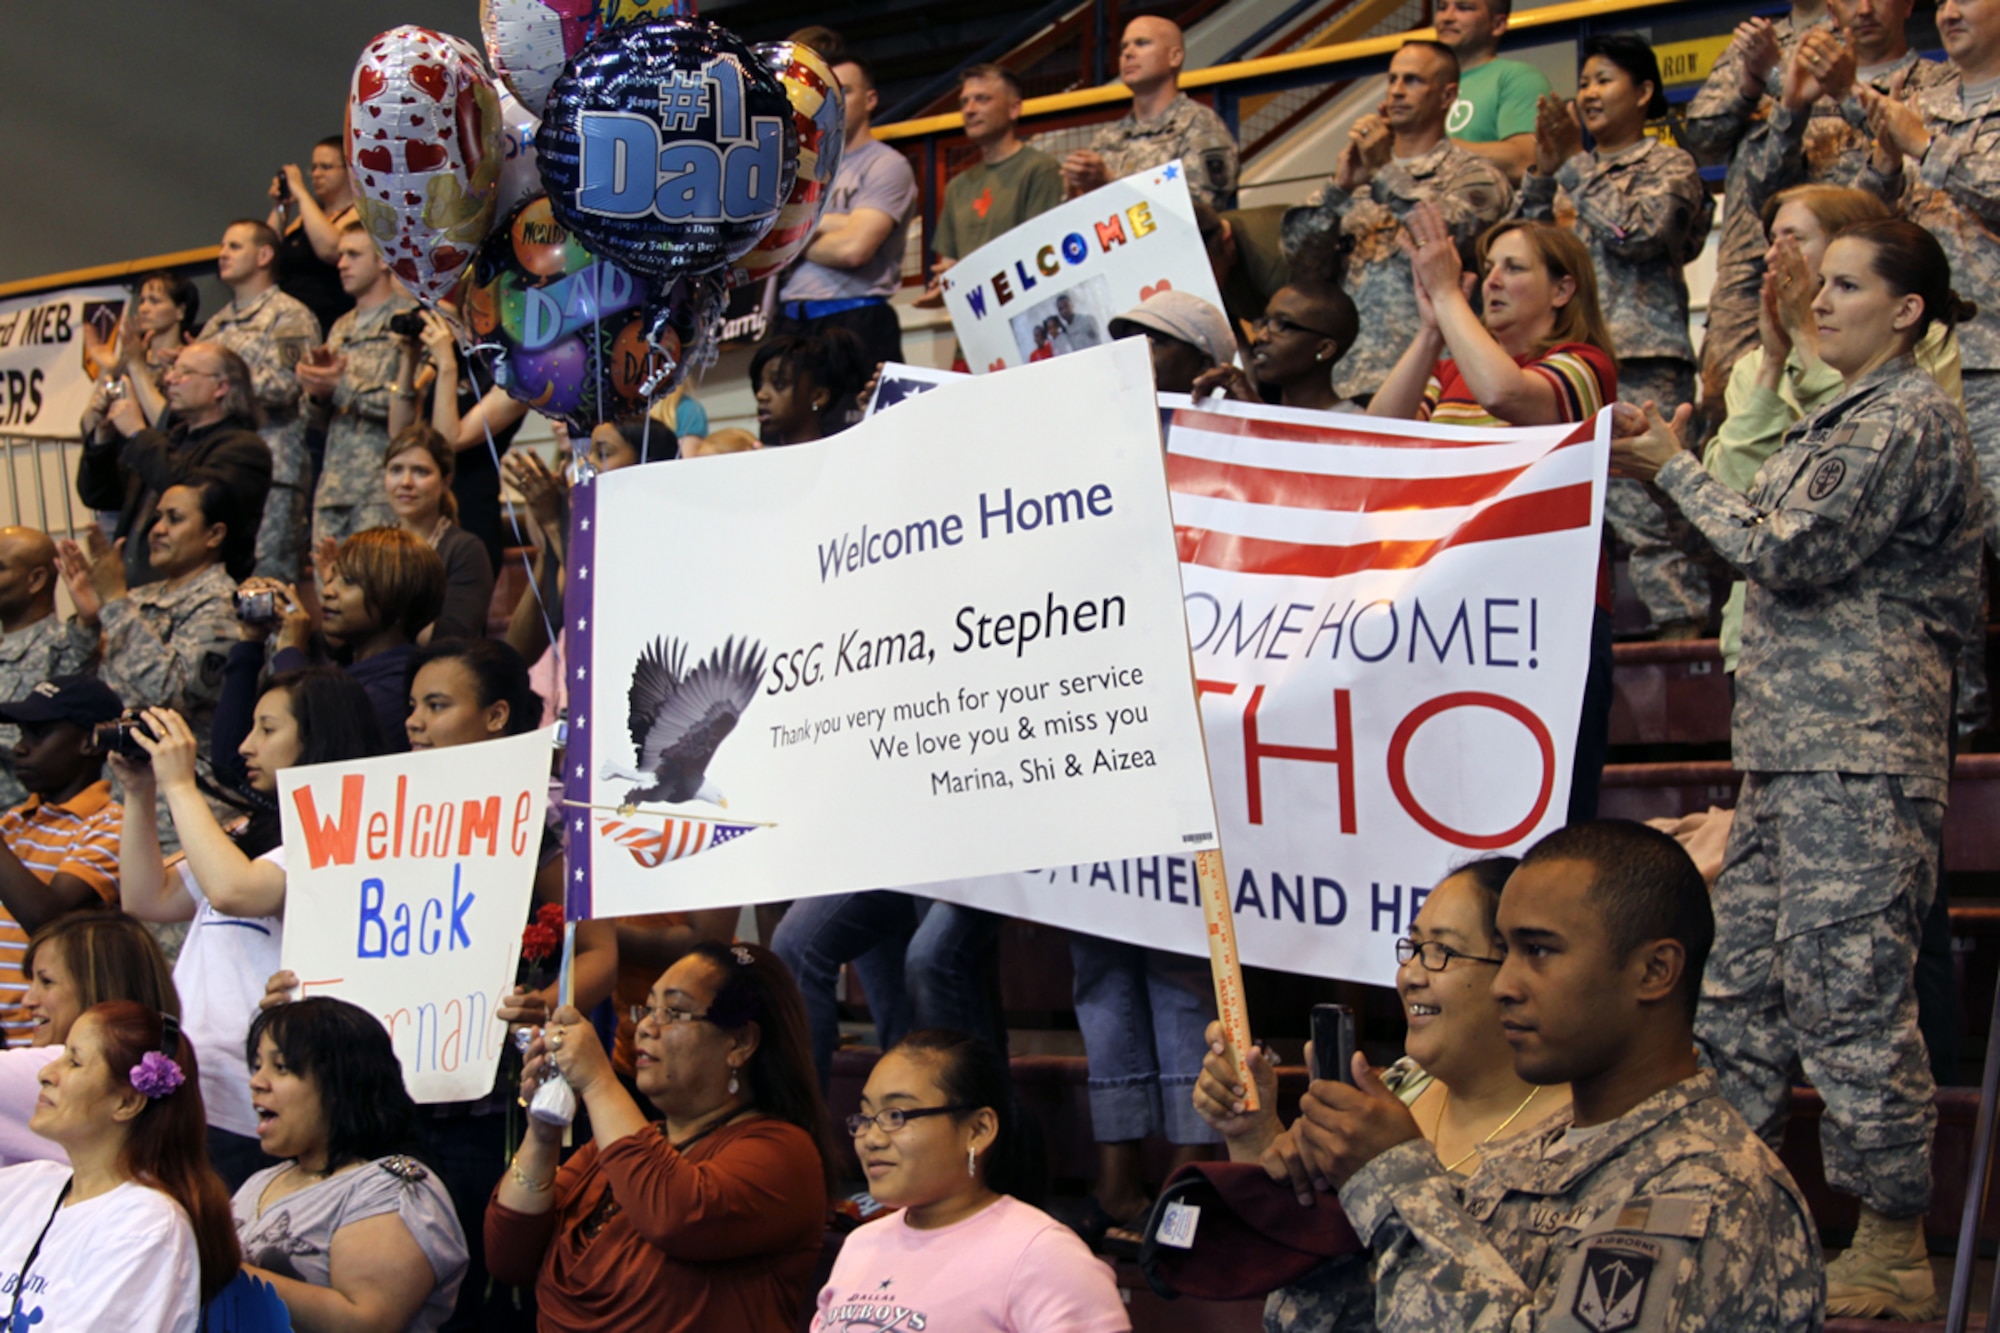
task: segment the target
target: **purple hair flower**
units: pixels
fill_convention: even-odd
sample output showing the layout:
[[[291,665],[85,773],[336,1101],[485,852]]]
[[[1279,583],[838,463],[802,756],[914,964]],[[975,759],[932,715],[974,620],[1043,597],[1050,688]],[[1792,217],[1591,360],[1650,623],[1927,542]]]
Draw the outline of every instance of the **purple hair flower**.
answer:
[[[159,1051],[149,1051],[130,1071],[130,1082],[132,1087],[149,1098],[156,1099],[170,1095],[184,1083],[186,1077],[179,1065],[170,1057]]]

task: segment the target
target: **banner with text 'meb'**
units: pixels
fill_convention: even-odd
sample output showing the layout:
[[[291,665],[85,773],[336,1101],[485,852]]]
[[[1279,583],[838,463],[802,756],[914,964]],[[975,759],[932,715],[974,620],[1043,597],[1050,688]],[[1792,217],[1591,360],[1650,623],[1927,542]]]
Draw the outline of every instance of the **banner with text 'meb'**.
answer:
[[[1481,856],[1520,851],[1564,821],[1587,663],[1608,452],[1608,412],[1581,426],[1475,430],[1162,396],[1171,413],[1168,463],[1186,609],[1243,961],[1302,973],[1390,984],[1394,949],[1430,889],[1450,868]],[[1190,952],[1186,922],[1201,920],[1192,860],[1160,857],[929,886],[921,892],[1099,935]]]
[[[542,731],[460,747],[282,770],[278,782],[288,885],[281,961],[300,978],[302,995],[334,995],[380,1016],[391,1035],[412,1097],[424,1103],[477,1099],[492,1089],[506,1029],[494,1013],[514,984],[545,824],[552,731]]]
[[[107,285],[72,288],[0,302],[0,435],[75,439],[79,420],[88,405],[95,376],[104,369],[89,358],[85,333],[88,329],[95,341],[109,341],[116,330],[129,295],[123,286]]]
[[[570,911],[576,918],[727,906],[1100,859],[1213,848],[1216,822],[1202,751],[1148,352],[1134,340],[1011,372],[940,386],[825,442],[617,471],[577,488],[565,620],[571,705],[564,768]],[[1184,948],[1202,948],[1199,916],[1186,923]]]

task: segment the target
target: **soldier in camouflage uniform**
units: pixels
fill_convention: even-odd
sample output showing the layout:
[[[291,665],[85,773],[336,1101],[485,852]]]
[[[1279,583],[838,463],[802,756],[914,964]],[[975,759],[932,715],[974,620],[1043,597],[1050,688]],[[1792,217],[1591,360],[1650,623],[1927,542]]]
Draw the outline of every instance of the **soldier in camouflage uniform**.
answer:
[[[1573,1107],[1487,1151],[1472,1176],[1460,1181],[1447,1171],[1406,1107],[1370,1073],[1355,1087],[1329,1081],[1311,1084],[1292,1134],[1309,1169],[1338,1187],[1340,1203],[1377,1264],[1374,1322],[1385,1333],[1638,1330],[1644,1333],[1802,1333],[1822,1327],[1823,1272],[1813,1219],[1795,1181],[1695,1062],[1691,1015],[1715,921],[1701,874],[1674,841],[1642,826],[1614,821],[1569,826],[1530,848],[1500,898],[1498,925],[1508,951],[1492,983],[1519,1076],[1537,1084],[1570,1083]],[[1315,1328],[1308,1294],[1290,1328]],[[1273,1176],[1290,1171],[1266,1154]]]
[[[1695,358],[1688,330],[1688,295],[1683,268],[1700,253],[1713,220],[1713,203],[1693,158],[1686,151],[1644,135],[1645,124],[1668,113],[1657,60],[1649,44],[1632,34],[1607,34],[1589,39],[1574,114],[1551,97],[1541,100],[1536,135],[1537,161],[1522,186],[1516,212],[1533,221],[1568,223],[1590,253],[1617,357],[1619,400],[1637,404],[1653,401],[1674,407],[1695,401]],[[1685,553],[1681,521],[1638,482],[1614,478],[1606,494],[1606,521],[1632,551],[1629,570],[1635,588],[1661,638],[1696,638],[1708,619],[1711,596],[1706,572]],[[1581,147],[1582,129],[1590,128],[1596,147],[1586,152]]]
[[[1178,161],[1193,197],[1221,210],[1234,206],[1238,169],[1238,147],[1218,113],[1178,91],[1177,79],[1185,54],[1181,29],[1168,19],[1148,16],[1130,21],[1121,40],[1121,79],[1133,94],[1133,109],[1125,117],[1099,130],[1088,149],[1071,153],[1062,165],[1066,196],[1072,198],[1111,181],[1166,163]]]
[[[1700,365],[1703,403],[1711,425],[1719,423],[1728,375],[1736,360],[1756,342],[1758,303],[1767,241],[1756,206],[1751,203],[1752,186],[1748,156],[1738,151],[1747,136],[1762,131],[1761,113],[1769,98],[1777,94],[1781,71],[1803,33],[1828,24],[1826,14],[1802,23],[1795,13],[1772,20],[1747,19],[1687,108],[1682,129],[1682,141],[1703,163],[1728,163],[1715,282],[1709,299]]]
[[[326,362],[301,361],[294,372],[308,396],[311,419],[326,426],[326,445],[322,469],[314,494],[312,536],[315,545],[329,538],[337,541],[364,529],[397,524],[388,502],[382,474],[388,439],[387,420],[398,367],[399,343],[388,327],[393,316],[418,309],[414,300],[400,288],[358,221],[341,233],[338,264],[344,289],[357,300],[355,308],[337,319],[326,342],[330,357]]]
[[[1406,42],[1391,60],[1386,97],[1378,114],[1358,121],[1330,179],[1305,205],[1287,211],[1282,224],[1283,247],[1295,270],[1333,271],[1323,258],[1330,246],[1346,251],[1341,282],[1358,311],[1363,336],[1335,367],[1334,390],[1343,398],[1366,400],[1378,390],[1419,329],[1414,274],[1396,239],[1410,210],[1426,199],[1436,205],[1467,258],[1479,233],[1508,214],[1512,190],[1500,169],[1444,136],[1445,118],[1456,97],[1456,56],[1436,42]]]
[[[56,589],[59,578],[55,546],[48,535],[32,528],[0,527],[0,697],[10,700],[26,698],[33,687],[41,682],[84,672],[90,665],[90,652],[74,643],[56,610]],[[28,793],[14,775],[12,749],[20,734],[16,725],[0,724],[0,808],[11,808],[26,800]]]
[[[265,418],[258,432],[270,450],[274,468],[257,540],[256,574],[297,583],[303,567],[312,481],[294,367],[307,351],[320,343],[321,331],[316,317],[302,303],[277,288],[277,238],[264,223],[244,219],[225,229],[218,265],[220,278],[232,291],[232,301],[207,321],[200,338],[233,350],[250,368],[254,396]]]
[[[1655,482],[1715,550],[1749,579],[1732,735],[1733,763],[1746,774],[1714,899],[1723,927],[1702,996],[1699,1036],[1732,1101],[1774,1146],[1788,1115],[1794,1061],[1825,1097],[1821,1142],[1828,1183],[1863,1200],[1857,1243],[1828,1272],[1832,1313],[1930,1319],[1937,1307],[1920,1224],[1930,1199],[1934,1085],[1918,1023],[1913,971],[1922,924],[1937,891],[1941,825],[1948,788],[1952,663],[1976,628],[1983,497],[1963,415],[1910,354],[1930,318],[1950,323],[1949,272],[1935,239],[1903,220],[1850,226],[1822,258],[1821,356],[1846,379],[1846,389],[1791,430],[1743,497],[1704,472],[1692,455],[1664,453],[1673,432],[1663,423],[1614,447],[1614,465],[1636,457],[1640,474],[1663,458]],[[1900,312],[1914,294],[1923,310],[1901,325],[1856,304],[1886,290]]]
[[[2000,96],[2000,15],[1979,5],[1956,11],[1955,22],[1940,21],[1940,34],[1952,58],[1941,77],[1905,103],[1864,90],[1859,94],[1875,130],[1875,151],[1859,183],[1888,199],[1900,212],[1935,235],[1949,259],[1958,292],[1976,306],[1976,316],[1958,328],[1964,403],[1987,499],[1986,542],[2000,553]]]

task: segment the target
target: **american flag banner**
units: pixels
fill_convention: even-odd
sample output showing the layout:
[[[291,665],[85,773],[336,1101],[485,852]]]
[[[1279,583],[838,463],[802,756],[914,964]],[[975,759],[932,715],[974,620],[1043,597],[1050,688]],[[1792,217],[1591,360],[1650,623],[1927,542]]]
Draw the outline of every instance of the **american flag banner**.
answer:
[[[1163,395],[1168,474],[1189,637],[1244,962],[1383,984],[1394,975],[1394,942],[1447,871],[1477,857],[1517,852],[1564,823],[1585,678],[1598,568],[1610,414],[1576,425],[1484,431]],[[1096,934],[1191,951],[1183,923],[1199,911],[1192,862],[1164,857],[952,882],[922,891]]]
[[[628,818],[599,818],[598,825],[600,837],[624,848],[638,865],[649,869],[721,846],[754,830],[758,825],[719,823],[707,820],[676,819],[662,816],[647,817],[636,813]]]

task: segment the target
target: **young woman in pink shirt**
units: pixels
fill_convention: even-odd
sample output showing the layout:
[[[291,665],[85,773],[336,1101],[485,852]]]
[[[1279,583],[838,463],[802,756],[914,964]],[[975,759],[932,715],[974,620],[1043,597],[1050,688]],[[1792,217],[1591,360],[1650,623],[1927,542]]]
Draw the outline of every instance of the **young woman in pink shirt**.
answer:
[[[858,1333],[890,1327],[946,1327],[972,1333],[1129,1333],[1129,1320],[1110,1269],[1087,1249],[1075,1233],[1035,1206],[1044,1172],[1038,1144],[1024,1135],[1006,1061],[985,1040],[935,1028],[911,1034],[880,1059],[866,1084],[859,1113],[846,1119],[874,1198],[898,1209],[849,1235],[818,1301],[812,1333]]]

